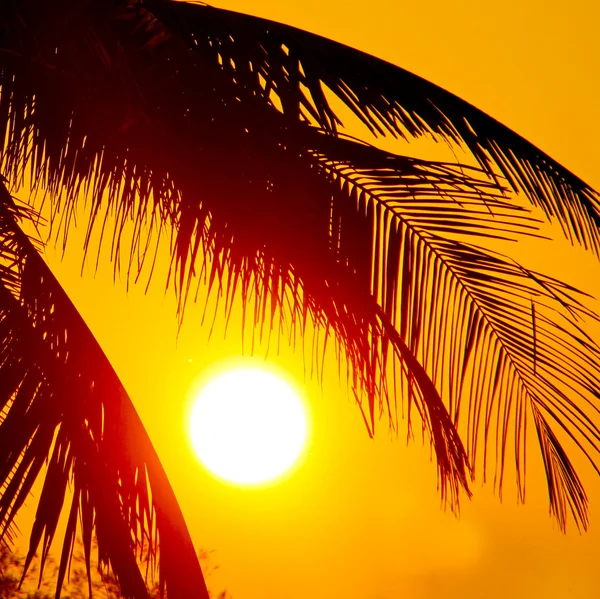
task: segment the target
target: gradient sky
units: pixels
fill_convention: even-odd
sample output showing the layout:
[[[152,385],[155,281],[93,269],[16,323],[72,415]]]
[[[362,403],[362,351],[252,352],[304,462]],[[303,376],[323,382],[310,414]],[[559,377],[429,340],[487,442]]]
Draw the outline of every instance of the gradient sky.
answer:
[[[158,278],[146,296],[141,286],[126,293],[125,284],[113,285],[111,268],[103,268],[94,276],[91,266],[79,277],[81,255],[75,239],[61,263],[59,252],[49,249],[47,257],[116,368],[139,411],[174,486],[197,546],[215,550],[212,561],[221,566],[207,581],[216,590],[227,588],[236,599],[295,599],[341,597],[348,599],[444,598],[591,598],[600,596],[597,562],[600,552],[600,482],[584,463],[580,468],[591,502],[591,531],[580,536],[573,528],[564,536],[549,517],[543,478],[532,455],[526,506],[518,506],[512,489],[507,486],[502,504],[480,479],[473,485],[474,499],[462,501],[460,519],[440,508],[435,465],[430,462],[429,449],[388,436],[386,422],[381,423],[375,440],[370,440],[344,383],[338,381],[332,356],[322,389],[314,380],[303,381],[303,355],[282,344],[280,355],[269,354],[270,361],[288,370],[303,386],[312,411],[313,437],[309,455],[296,473],[277,485],[260,489],[238,489],[211,478],[193,458],[185,432],[185,414],[189,404],[188,389],[207,367],[241,355],[242,343],[235,315],[225,340],[223,323],[218,320],[209,341],[207,327],[200,327],[200,309],[189,309],[178,341],[174,299]],[[276,1],[234,0],[216,5],[284,21],[368,51],[419,74],[460,95],[526,137],[600,190],[599,142],[600,50],[596,35],[600,12],[595,2],[489,1],[426,2],[311,0],[289,5]],[[600,297],[600,268],[594,258],[561,242],[522,248],[527,265],[565,279]],[[396,151],[407,152],[405,144],[397,142]]]

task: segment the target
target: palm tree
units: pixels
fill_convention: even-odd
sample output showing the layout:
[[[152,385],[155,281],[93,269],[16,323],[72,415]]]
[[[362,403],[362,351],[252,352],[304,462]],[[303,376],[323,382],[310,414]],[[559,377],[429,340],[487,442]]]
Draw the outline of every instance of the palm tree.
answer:
[[[85,201],[90,213],[85,251],[99,227],[101,242],[109,236],[114,265],[136,281],[161,250],[171,252],[170,282],[178,292],[180,316],[201,277],[224,298],[226,312],[235,293],[255,302],[252,317],[260,329],[280,331],[282,319],[302,329],[310,322],[324,331],[323,349],[330,336],[349,359],[350,379],[370,435],[381,410],[395,423],[400,400],[410,421],[415,412],[435,451],[442,496],[454,507],[474,474],[492,466],[500,486],[512,453],[519,495],[523,496],[527,422],[534,425],[548,482],[550,509],[564,529],[570,515],[579,528],[587,526],[587,497],[562,443],[569,439],[597,468],[600,433],[597,425],[600,349],[583,329],[582,318],[594,318],[578,290],[490,250],[486,241],[538,235],[538,221],[514,196],[519,193],[544,216],[559,223],[568,239],[599,255],[600,197],[593,189],[526,140],[460,98],[400,68],[330,40],[285,25],[200,4],[162,0],[5,0],[0,7],[0,123],[2,171],[13,190],[26,184],[51,203],[45,208],[56,234],[66,239],[75,213]],[[10,539],[14,518],[38,476],[45,476],[25,567],[40,547],[43,567],[72,478],[73,490],[59,567],[58,597],[80,521],[88,570],[92,535],[96,534],[100,561],[112,568],[125,597],[148,597],[138,560],[150,558],[170,599],[208,595],[189,534],[165,474],[127,394],[86,325],[40,256],[40,247],[24,232],[23,223],[35,223],[40,205],[21,205],[3,188],[0,205],[0,384],[3,420],[0,426],[1,534]],[[374,135],[427,136],[467,148],[473,164],[440,163],[400,156],[342,134],[332,98],[344,104]]]

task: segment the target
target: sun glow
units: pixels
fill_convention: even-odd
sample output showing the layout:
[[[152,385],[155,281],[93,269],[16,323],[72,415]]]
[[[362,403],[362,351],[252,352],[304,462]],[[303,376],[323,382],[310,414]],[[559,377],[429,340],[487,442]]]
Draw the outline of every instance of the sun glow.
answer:
[[[189,433],[195,452],[205,467],[218,477],[239,484],[257,484],[271,480],[288,471],[297,461],[306,443],[308,426],[303,403],[297,393],[281,376],[256,367],[244,367],[230,370],[213,378],[201,388],[194,401],[189,422]]]

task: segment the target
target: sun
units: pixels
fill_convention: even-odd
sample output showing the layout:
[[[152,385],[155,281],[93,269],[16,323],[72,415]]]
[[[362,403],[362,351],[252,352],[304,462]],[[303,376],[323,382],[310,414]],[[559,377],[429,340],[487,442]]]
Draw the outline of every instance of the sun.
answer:
[[[195,398],[189,421],[189,431],[191,442],[200,461],[216,476],[230,482],[245,485],[259,484],[274,479],[287,472],[297,461],[306,445],[308,428],[304,403],[294,389],[279,375],[258,367],[236,367],[213,378],[201,388]]]

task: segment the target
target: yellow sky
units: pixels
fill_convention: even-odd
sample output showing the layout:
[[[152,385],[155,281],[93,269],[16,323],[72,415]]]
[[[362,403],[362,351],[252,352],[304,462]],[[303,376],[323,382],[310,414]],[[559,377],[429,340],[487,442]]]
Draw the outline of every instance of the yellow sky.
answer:
[[[526,506],[518,506],[509,486],[501,505],[489,485],[473,484],[474,500],[463,500],[460,519],[440,509],[435,467],[429,460],[429,449],[390,438],[383,422],[374,441],[368,439],[358,410],[335,375],[326,377],[322,390],[316,381],[305,381],[305,394],[312,408],[313,440],[308,458],[292,477],[275,486],[255,490],[230,487],[208,476],[191,455],[185,432],[186,391],[207,366],[242,353],[239,331],[234,318],[226,340],[219,320],[211,338],[200,325],[200,310],[189,308],[178,342],[174,298],[163,295],[163,280],[157,280],[146,297],[140,287],[127,294],[123,285],[112,285],[111,268],[104,268],[94,277],[91,267],[79,278],[80,255],[74,243],[62,264],[56,251],[49,250],[48,259],[113,362],[140,413],[175,488],[197,546],[216,550],[213,561],[221,566],[209,580],[209,587],[230,590],[236,599],[293,599],[343,597],[347,599],[445,598],[590,598],[600,596],[597,568],[600,543],[600,483],[585,466],[581,471],[591,500],[591,531],[581,537],[575,530],[564,536],[549,518],[546,498],[539,471],[532,467]],[[550,3],[539,0],[478,2],[316,1],[288,5],[278,1],[234,0],[215,4],[279,20],[326,35],[392,61],[446,87],[512,127],[600,190],[597,142],[600,138],[600,51],[596,31],[600,13],[595,2]],[[600,296],[600,269],[593,259],[561,242],[526,260],[536,267],[575,283]],[[281,355],[269,357],[302,383],[303,356],[282,344]]]

